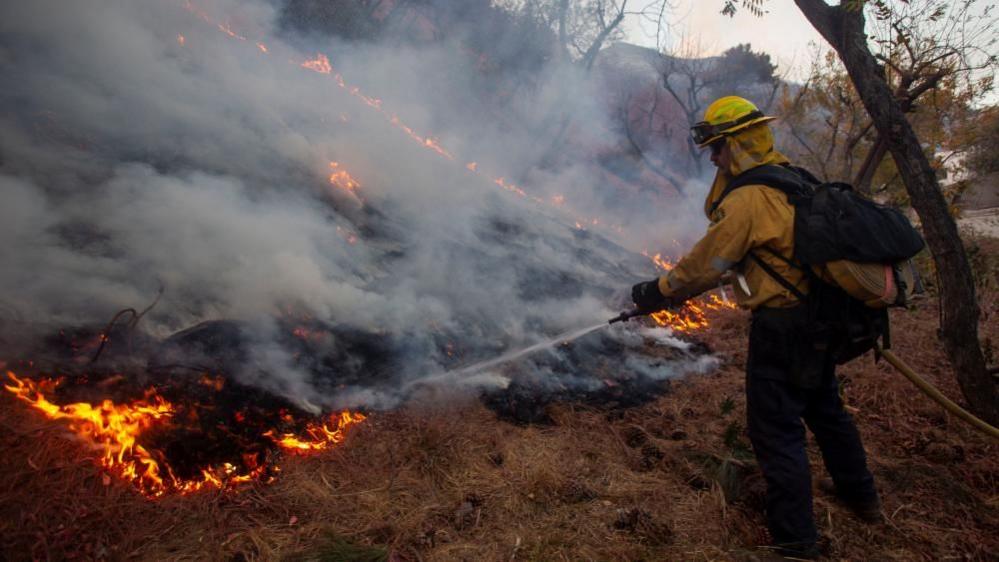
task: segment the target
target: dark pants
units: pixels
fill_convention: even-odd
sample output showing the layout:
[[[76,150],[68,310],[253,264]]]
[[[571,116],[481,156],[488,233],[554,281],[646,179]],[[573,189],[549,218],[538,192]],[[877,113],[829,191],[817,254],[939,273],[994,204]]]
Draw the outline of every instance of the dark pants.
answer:
[[[803,307],[791,309],[761,309],[753,313],[746,379],[748,431],[757,458],[767,483],[767,525],[776,544],[811,545],[818,539],[813,519],[810,467],[805,449],[805,431],[802,420],[814,434],[828,471],[844,499],[856,501],[869,501],[877,497],[859,434],[849,414],[844,411],[832,362],[828,354],[815,351],[807,339],[808,326]]]

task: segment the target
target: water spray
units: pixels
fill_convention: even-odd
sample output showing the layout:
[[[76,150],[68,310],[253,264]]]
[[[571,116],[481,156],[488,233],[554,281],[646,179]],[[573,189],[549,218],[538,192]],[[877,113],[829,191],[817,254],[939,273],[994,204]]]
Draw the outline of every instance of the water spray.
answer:
[[[521,349],[510,351],[494,358],[482,361],[456,369],[414,380],[404,385],[403,389],[439,382],[459,380],[467,380],[468,376],[503,363],[509,362],[540,350],[567,343],[597,330],[605,326],[652,314],[654,310],[633,309],[628,311],[624,311],[606,322],[602,322],[580,329],[563,333],[543,341]]]

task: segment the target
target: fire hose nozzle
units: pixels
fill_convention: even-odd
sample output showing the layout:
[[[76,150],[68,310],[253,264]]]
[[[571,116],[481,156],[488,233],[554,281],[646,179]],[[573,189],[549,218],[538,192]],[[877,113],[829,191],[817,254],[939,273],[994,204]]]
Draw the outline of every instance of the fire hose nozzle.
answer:
[[[650,311],[636,309],[634,310],[621,312],[617,317],[611,318],[608,322],[608,324],[613,324],[619,322],[626,321],[639,316],[644,316],[650,314]]]

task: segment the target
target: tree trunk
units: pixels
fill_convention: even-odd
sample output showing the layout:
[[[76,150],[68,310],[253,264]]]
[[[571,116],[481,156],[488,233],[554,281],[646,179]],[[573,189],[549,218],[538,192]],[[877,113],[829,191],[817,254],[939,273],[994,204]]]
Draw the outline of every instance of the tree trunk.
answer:
[[[837,52],[880,136],[885,139],[915,209],[921,220],[925,238],[932,253],[940,283],[940,335],[947,353],[954,367],[961,390],[971,410],[990,423],[999,425],[999,395],[996,384],[988,374],[978,338],[979,311],[971,269],[955,222],[951,216],[933,170],[897,99],[893,96],[882,71],[868,47],[863,10],[829,5],[823,0],[795,0],[796,4],[810,22]]]
[[[872,185],[871,184],[876,171],[888,151],[888,143],[883,136],[878,135],[870,151],[864,161],[853,182],[854,187],[861,193],[866,195],[870,195]]]

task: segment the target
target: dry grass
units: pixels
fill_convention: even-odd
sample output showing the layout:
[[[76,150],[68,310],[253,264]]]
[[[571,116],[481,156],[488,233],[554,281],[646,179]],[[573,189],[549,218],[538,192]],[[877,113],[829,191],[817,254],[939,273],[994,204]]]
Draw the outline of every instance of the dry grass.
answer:
[[[352,432],[344,446],[319,457],[289,459],[277,483],[232,494],[212,494],[147,501],[116,481],[107,484],[79,444],[67,441],[59,423],[45,422],[5,394],[0,403],[0,559],[297,560],[743,560],[755,558],[754,546],[766,543],[759,474],[745,455],[743,377],[747,324],[744,312],[718,312],[703,338],[726,359],[717,373],[677,383],[670,393],[640,408],[608,412],[562,404],[552,408],[553,426],[520,427],[499,421],[473,398],[441,395],[395,412],[376,414]],[[829,559],[886,560],[988,559],[999,551],[999,458],[996,445],[946,415],[886,364],[875,365],[868,356],[841,369],[844,393],[861,429],[889,519],[884,525],[864,526],[832,499],[817,492],[815,509],[821,532],[829,539]],[[894,312],[894,350],[953,398],[961,398],[936,339],[936,303],[929,300],[910,311]],[[997,340],[997,292],[990,290],[983,299],[983,337]],[[823,472],[816,448],[810,446],[814,474]]]

